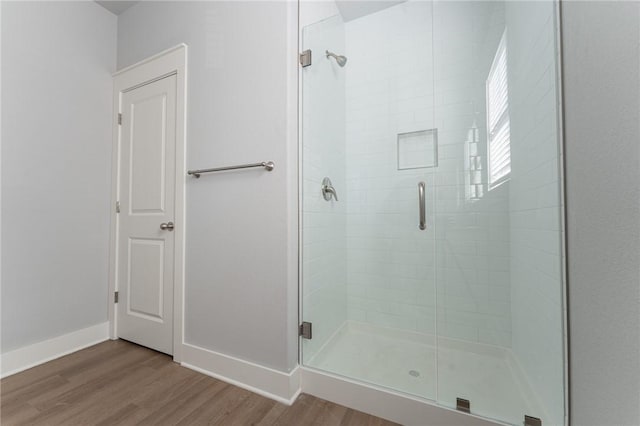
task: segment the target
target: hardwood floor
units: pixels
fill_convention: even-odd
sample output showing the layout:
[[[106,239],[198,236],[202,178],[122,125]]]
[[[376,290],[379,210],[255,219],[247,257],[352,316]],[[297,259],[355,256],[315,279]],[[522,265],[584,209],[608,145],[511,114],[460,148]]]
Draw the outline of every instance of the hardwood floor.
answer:
[[[170,357],[125,341],[120,340],[105,342],[0,380],[0,422],[3,426],[12,425],[198,425],[336,425],[353,426],[358,425],[385,426],[393,423],[304,394],[290,407],[237,387],[182,367],[172,361]]]

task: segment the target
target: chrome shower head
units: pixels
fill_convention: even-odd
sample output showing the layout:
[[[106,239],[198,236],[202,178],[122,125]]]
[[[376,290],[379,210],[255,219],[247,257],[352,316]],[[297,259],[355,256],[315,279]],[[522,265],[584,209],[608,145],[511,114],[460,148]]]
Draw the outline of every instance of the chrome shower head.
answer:
[[[337,63],[340,67],[344,67],[347,61],[347,59],[346,57],[341,55],[337,55],[327,50],[326,52],[326,56],[327,58],[332,57],[336,60]]]

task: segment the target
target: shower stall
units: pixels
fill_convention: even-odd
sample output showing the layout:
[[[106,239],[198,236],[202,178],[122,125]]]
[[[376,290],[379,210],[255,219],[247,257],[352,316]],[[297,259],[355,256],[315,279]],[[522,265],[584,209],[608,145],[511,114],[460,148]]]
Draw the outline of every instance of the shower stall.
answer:
[[[551,1],[338,1],[300,2],[301,88],[300,92],[301,330],[301,363],[305,368],[434,405],[455,409],[507,424],[566,424],[566,382],[562,162],[557,2]]]

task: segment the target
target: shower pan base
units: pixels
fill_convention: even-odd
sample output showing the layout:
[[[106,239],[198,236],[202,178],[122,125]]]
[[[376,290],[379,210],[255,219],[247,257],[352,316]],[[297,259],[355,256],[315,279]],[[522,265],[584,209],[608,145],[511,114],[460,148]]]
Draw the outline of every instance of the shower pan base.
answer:
[[[303,372],[303,391],[347,406],[350,398],[361,405],[353,407],[405,424],[420,424],[420,419],[412,418],[412,414],[426,415],[425,410],[442,410],[442,421],[453,414],[462,415],[452,410],[458,397],[471,400],[471,413],[487,418],[499,417],[511,424],[523,424],[523,413],[544,419],[542,424],[551,424],[514,358],[510,350],[499,347],[439,337],[437,351],[433,335],[402,331],[348,321],[342,327],[304,367],[310,367]],[[404,400],[401,405],[419,405],[407,411],[396,413],[395,405],[384,403],[390,395]],[[381,393],[371,402],[357,396],[365,391]],[[335,390],[344,387],[356,386],[345,394],[346,400],[330,396],[339,394]],[[322,385],[328,381],[333,382],[324,393]],[[337,389],[336,382],[344,382]],[[368,403],[373,406],[362,407]]]

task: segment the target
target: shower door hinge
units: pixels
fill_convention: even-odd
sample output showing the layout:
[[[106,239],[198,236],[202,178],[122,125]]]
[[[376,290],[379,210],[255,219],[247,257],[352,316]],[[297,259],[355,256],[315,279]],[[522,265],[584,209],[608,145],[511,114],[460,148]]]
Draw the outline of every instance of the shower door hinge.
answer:
[[[467,413],[470,413],[470,401],[466,399],[460,398],[456,398],[456,408],[459,412],[460,411]]]
[[[114,294],[114,303],[118,303],[119,296],[119,292],[117,291],[115,291]]]
[[[120,213],[120,202],[118,201],[116,201],[115,207],[116,213]]]
[[[122,113],[118,113],[118,125],[122,125]]]
[[[538,418],[531,416],[525,415],[524,418],[524,426],[542,426],[542,422],[540,418]]]
[[[304,67],[310,66],[312,63],[312,54],[310,49],[303,51],[299,56],[301,66]]]
[[[306,339],[312,339],[312,323],[310,322],[302,322],[302,323],[299,327],[299,336],[301,336]]]

